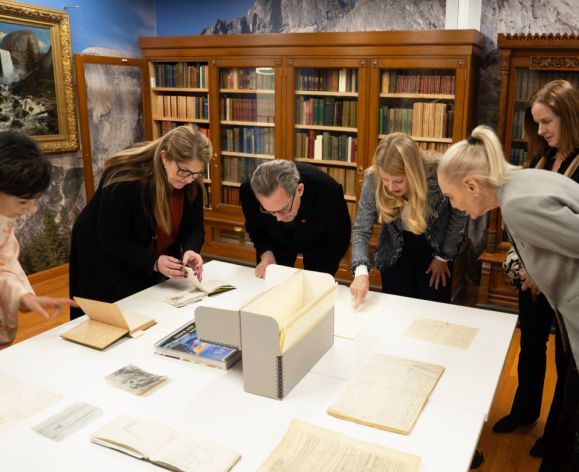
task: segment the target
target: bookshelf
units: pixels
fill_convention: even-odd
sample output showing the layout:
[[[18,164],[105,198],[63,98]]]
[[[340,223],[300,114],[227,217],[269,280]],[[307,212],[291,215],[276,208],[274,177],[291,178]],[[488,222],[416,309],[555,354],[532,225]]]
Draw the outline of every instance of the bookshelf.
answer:
[[[475,87],[475,73],[484,37],[475,30],[448,31],[333,33],[309,33],[139,38],[139,44],[154,73],[157,63],[176,65],[207,65],[207,86],[201,90],[187,86],[176,91],[158,87],[151,93],[152,100],[163,104],[162,113],[154,113],[155,131],[161,133],[161,124],[180,122],[167,112],[163,96],[206,97],[208,114],[200,118],[182,118],[207,129],[215,148],[210,171],[211,204],[206,213],[206,238],[204,253],[212,257],[239,262],[255,262],[255,256],[251,242],[245,232],[243,215],[239,206],[239,186],[264,159],[287,159],[311,163],[326,172],[343,185],[351,215],[354,220],[364,171],[371,164],[373,151],[381,135],[401,128],[403,122],[421,147],[441,149],[466,136],[471,127]],[[351,280],[348,255],[336,275],[340,280]],[[379,274],[372,274],[372,285],[380,286]],[[409,111],[416,110],[414,130]],[[384,116],[391,119],[389,128],[384,122]]]
[[[506,158],[515,165],[523,165],[527,163],[527,145],[523,130],[523,120],[528,101],[535,92],[548,82],[557,79],[567,80],[579,88],[579,37],[574,34],[567,35],[553,34],[498,34],[498,43],[501,59],[501,87],[498,122],[498,134],[503,144]],[[500,307],[512,310],[518,310],[518,295],[516,290],[506,285],[502,269],[502,263],[510,245],[502,227],[501,211],[495,210],[490,215],[487,233],[487,245],[481,257],[481,277],[477,299],[478,306]]]

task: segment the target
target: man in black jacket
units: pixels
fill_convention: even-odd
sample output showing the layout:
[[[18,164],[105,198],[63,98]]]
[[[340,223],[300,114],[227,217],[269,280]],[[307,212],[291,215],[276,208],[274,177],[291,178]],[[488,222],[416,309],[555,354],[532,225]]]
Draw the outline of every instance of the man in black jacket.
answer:
[[[279,159],[263,163],[256,169],[250,181],[242,184],[240,191],[241,203],[246,222],[246,228],[255,246],[257,263],[256,276],[261,278],[265,277],[265,269],[270,264],[293,266],[298,254],[303,254],[304,269],[328,273],[334,275],[349,245],[351,229],[351,222],[342,186],[327,174],[311,165]]]

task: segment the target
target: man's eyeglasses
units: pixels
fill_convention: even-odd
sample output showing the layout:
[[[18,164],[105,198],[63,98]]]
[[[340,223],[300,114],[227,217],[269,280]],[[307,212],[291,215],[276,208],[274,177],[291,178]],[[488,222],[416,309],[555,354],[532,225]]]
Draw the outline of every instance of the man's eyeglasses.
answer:
[[[177,175],[181,177],[186,178],[192,177],[195,179],[202,177],[204,174],[204,172],[193,172],[186,169],[181,168],[178,163],[174,161],[177,167]]]
[[[274,211],[269,211],[263,208],[263,207],[260,203],[260,211],[265,214],[268,214],[273,216],[278,215],[285,215],[291,212],[294,203],[296,192],[294,192],[290,204],[284,208],[280,210]]]

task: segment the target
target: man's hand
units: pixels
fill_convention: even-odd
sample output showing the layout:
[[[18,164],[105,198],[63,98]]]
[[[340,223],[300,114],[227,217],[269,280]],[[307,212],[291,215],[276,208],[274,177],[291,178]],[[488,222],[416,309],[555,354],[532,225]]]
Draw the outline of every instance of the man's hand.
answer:
[[[274,255],[272,251],[266,251],[261,255],[261,259],[260,263],[256,266],[255,273],[256,277],[260,278],[264,278],[267,266],[271,264],[276,264],[276,260]]]

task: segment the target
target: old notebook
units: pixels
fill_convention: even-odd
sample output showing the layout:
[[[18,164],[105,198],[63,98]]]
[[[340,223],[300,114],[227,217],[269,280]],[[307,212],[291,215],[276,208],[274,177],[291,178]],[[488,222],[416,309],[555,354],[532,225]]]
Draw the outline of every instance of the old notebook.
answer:
[[[124,336],[137,337],[145,330],[157,323],[153,318],[134,313],[126,312],[122,312],[119,305],[76,297],[74,299],[89,318],[89,319],[69,330],[61,334],[62,338],[101,350],[107,347]]]
[[[164,300],[168,303],[176,307],[181,307],[201,300],[209,296],[232,290],[236,288],[232,285],[216,280],[206,280],[202,282],[198,279],[192,269],[188,267],[183,267],[187,272],[187,278],[191,283],[191,288],[187,290],[165,298]]]

